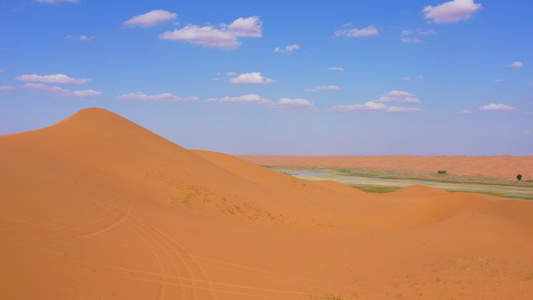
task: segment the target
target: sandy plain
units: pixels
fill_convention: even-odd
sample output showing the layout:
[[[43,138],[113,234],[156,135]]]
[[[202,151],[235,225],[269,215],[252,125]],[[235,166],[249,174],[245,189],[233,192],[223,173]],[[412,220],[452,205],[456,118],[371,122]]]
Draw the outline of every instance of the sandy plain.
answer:
[[[291,177],[221,153],[187,150],[109,111],[91,107],[47,128],[0,137],[0,299],[525,299],[533,299],[533,202],[469,193],[454,193],[419,185],[410,186],[389,194],[369,194],[333,181],[312,182]]]
[[[522,175],[524,179],[533,179],[533,156],[511,156],[507,155],[497,156],[414,156],[407,155],[389,156],[325,156],[271,155],[236,155],[237,157],[256,164],[267,166],[285,166],[307,168],[315,167],[320,168],[380,169],[383,170],[403,170],[422,171],[435,173],[439,170],[446,170],[449,174],[474,176],[485,176],[497,178],[515,179],[518,174]]]

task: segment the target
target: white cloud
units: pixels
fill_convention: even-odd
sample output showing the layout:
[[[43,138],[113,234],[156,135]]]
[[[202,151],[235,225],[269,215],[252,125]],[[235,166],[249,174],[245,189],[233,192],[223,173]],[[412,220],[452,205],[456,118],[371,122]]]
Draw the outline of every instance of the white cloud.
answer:
[[[407,76],[403,77],[400,79],[403,80],[407,81],[411,80],[411,77]]]
[[[208,102],[229,103],[251,104],[267,104],[271,102],[270,100],[262,98],[257,94],[246,94],[248,95],[244,95],[235,97],[226,97],[218,99],[219,98],[211,98],[207,100]]]
[[[483,5],[474,3],[474,0],[453,0],[436,6],[434,7],[430,5],[425,7],[422,11],[425,15],[425,19],[431,19],[432,22],[437,23],[452,23],[470,19],[473,13],[481,9]]]
[[[229,80],[230,83],[235,84],[267,84],[274,83],[275,81],[269,78],[262,76],[260,72],[254,72],[252,73],[245,73],[241,74],[236,77]]]
[[[67,2],[76,3],[80,1],[78,0],[36,0],[37,2],[42,3],[55,4],[63,2]]]
[[[195,96],[192,96],[184,98],[174,95],[170,93],[164,93],[157,95],[147,95],[141,92],[131,93],[118,96],[114,99],[122,101],[133,101],[156,102],[195,102],[199,100],[199,98]]]
[[[344,71],[344,68],[340,67],[330,67],[327,69],[331,70],[342,71]]]
[[[504,104],[496,104],[493,103],[479,107],[479,110],[488,111],[505,111],[518,110],[518,108]]]
[[[336,31],[334,35],[337,36],[355,37],[359,37],[374,36],[379,34],[377,28],[373,25],[368,26],[368,27],[360,29],[345,29]]]
[[[212,26],[208,26],[200,27],[196,25],[188,25],[183,28],[165,32],[159,36],[160,39],[169,40],[176,40],[213,48],[220,48],[228,50],[236,49],[242,43],[238,41],[238,37],[262,37],[262,24],[258,17],[250,17],[248,18],[239,18],[229,25],[221,24],[219,28]]]
[[[387,111],[388,106],[382,103],[377,103],[373,101],[370,101],[363,104],[356,104],[336,106],[330,108],[327,110],[334,112],[342,112],[363,111]]]
[[[460,114],[472,114],[473,112],[469,110],[466,109],[462,111],[461,110]]]
[[[123,22],[123,26],[134,27],[138,26],[143,27],[150,27],[155,26],[161,23],[178,17],[176,13],[171,13],[167,11],[163,10],[153,10],[145,14],[133,17],[127,21]]]
[[[16,89],[15,87],[11,86],[0,86],[0,93],[8,92]]]
[[[385,102],[393,102],[405,104],[414,104],[421,103],[420,99],[416,98],[413,94],[403,91],[394,90],[383,95],[378,99],[373,101],[369,101],[363,104],[356,104],[337,106],[331,107],[328,111],[337,112],[367,111],[383,112],[394,113],[413,113],[422,112],[423,110],[419,108],[414,107],[410,107],[388,106]]]
[[[94,40],[95,38],[94,36],[90,36],[82,35],[79,36],[67,35],[66,38],[69,39],[81,41],[87,41]]]
[[[410,35],[438,35],[438,33],[432,29],[424,31],[420,29],[413,30],[411,29],[403,29],[401,33],[401,35],[405,36]]]
[[[293,99],[289,98],[281,98],[280,100],[276,102],[270,103],[272,109],[289,109],[306,110],[310,110],[315,108],[313,103],[312,103],[306,99],[300,98]]]
[[[363,104],[354,104],[343,106],[335,106],[328,109],[330,111],[335,112],[339,112],[344,113],[356,111],[371,111],[378,112],[399,113],[416,113],[424,111],[420,108],[410,107],[406,107],[388,106],[382,103],[378,103],[374,101],[369,101]]]
[[[409,104],[414,104],[421,103],[420,99],[416,98],[415,95],[404,91],[402,91],[394,90],[390,92],[381,96],[379,99],[375,100],[377,102],[395,102]]]
[[[410,29],[403,29],[401,33],[401,35],[411,35],[415,34],[415,31]]]
[[[28,75],[22,75],[15,78],[15,80],[21,81],[32,82],[58,83],[65,84],[83,84],[91,80],[86,78],[84,79],[70,78],[69,76],[62,74],[45,75],[43,76],[35,74]]]
[[[279,53],[285,53],[289,54],[293,52],[293,51],[298,49],[301,47],[297,44],[293,44],[295,45],[291,45],[287,46],[283,49],[279,48],[281,47],[276,47],[274,51],[274,52]]]
[[[425,31],[419,30],[418,29],[417,34],[422,35],[437,35],[439,34],[435,31],[430,29],[430,30]]]
[[[227,25],[227,29],[234,35],[238,37],[262,37],[262,23],[257,16],[247,18],[239,18],[229,25]]]
[[[401,38],[401,42],[404,43],[422,43],[423,41],[415,37],[416,38]]]
[[[227,72],[226,75],[229,76],[236,76],[239,74],[236,72]]]
[[[423,110],[419,108],[413,107],[398,107],[390,106],[392,107],[388,107],[387,112],[396,113],[415,113],[422,112]]]
[[[311,89],[306,89],[303,91],[310,92],[315,92],[327,90],[338,90],[341,88],[338,86],[334,85],[330,85],[328,86],[316,86],[315,88]]]
[[[523,129],[522,134],[527,135],[531,135],[531,131],[529,130],[524,130]]]
[[[55,86],[47,86],[43,84],[37,83],[39,84],[31,83],[27,83],[19,88],[28,89],[32,91],[53,93],[59,97],[74,98],[89,98],[97,96],[100,96],[103,92],[91,90],[82,90],[74,91]]]
[[[161,39],[182,41],[207,47],[228,49],[236,49],[242,43],[237,40],[237,36],[228,31],[217,29],[211,26],[200,27],[196,25],[188,25],[183,28],[165,32],[158,37]]]
[[[521,68],[523,67],[523,63],[519,61],[516,61],[511,64],[506,66],[516,68]]]

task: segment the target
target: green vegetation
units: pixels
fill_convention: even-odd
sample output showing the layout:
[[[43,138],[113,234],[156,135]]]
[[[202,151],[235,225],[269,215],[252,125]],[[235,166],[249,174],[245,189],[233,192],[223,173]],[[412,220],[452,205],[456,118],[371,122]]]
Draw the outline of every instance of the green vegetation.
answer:
[[[446,190],[452,192],[458,192],[477,193],[516,199],[533,200],[533,182],[519,181],[514,179],[496,178],[485,176],[473,176],[457,175],[448,173],[444,174],[437,174],[437,172],[428,172],[408,170],[357,169],[337,168],[302,168],[280,167],[268,167],[281,172],[289,172],[295,174],[294,177],[309,180],[331,180],[343,183],[363,191],[371,193],[389,193],[410,185],[421,184]]]
[[[388,193],[393,192],[400,189],[400,187],[381,186],[371,185],[350,185],[350,186],[368,193]]]

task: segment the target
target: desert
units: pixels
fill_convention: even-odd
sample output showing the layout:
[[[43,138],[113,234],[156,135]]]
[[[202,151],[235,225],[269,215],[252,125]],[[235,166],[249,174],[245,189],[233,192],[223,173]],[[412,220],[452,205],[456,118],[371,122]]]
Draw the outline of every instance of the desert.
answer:
[[[112,112],[98,108],[87,108],[47,128],[0,136],[0,254],[0,298],[5,299],[532,299],[533,292],[533,202],[472,193],[453,193],[420,185],[415,185],[385,194],[366,193],[333,181],[306,181],[259,166],[229,155],[215,152],[185,149]]]

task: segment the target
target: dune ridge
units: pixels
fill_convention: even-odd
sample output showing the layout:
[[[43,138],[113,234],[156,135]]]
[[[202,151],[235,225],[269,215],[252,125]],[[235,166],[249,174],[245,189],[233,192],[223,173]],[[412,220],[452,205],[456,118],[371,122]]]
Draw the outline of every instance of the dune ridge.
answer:
[[[411,186],[389,194],[368,194],[335,182],[309,182],[266,169],[226,154],[185,149],[111,112],[89,107],[49,127],[0,137],[0,299],[340,299],[529,299],[533,297],[533,218],[533,202],[466,193],[451,193],[423,186]]]

